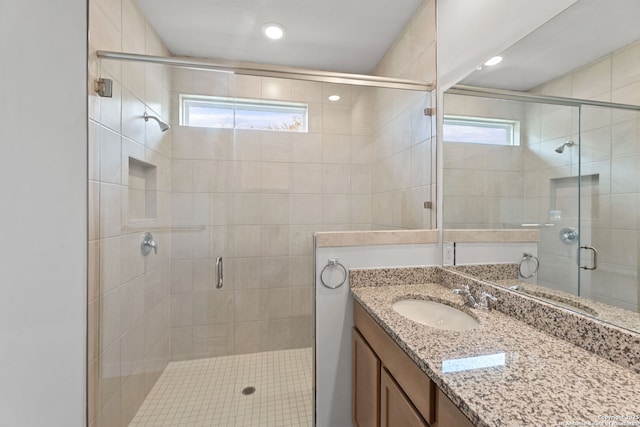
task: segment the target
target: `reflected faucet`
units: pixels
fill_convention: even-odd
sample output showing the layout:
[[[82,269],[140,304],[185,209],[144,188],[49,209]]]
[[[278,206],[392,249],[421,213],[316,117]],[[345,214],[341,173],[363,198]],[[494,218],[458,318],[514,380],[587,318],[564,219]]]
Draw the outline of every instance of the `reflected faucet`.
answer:
[[[477,302],[475,298],[472,294],[470,290],[468,285],[463,285],[463,287],[461,288],[457,288],[452,290],[453,293],[461,295],[465,300],[465,304],[471,307],[472,308],[476,308],[477,304]]]
[[[472,308],[478,308],[490,311],[492,310],[495,302],[497,302],[497,298],[487,292],[483,292],[479,297],[474,297],[468,285],[463,285],[462,288],[457,288],[452,290],[453,293],[461,295],[465,300],[465,305],[466,305]]]

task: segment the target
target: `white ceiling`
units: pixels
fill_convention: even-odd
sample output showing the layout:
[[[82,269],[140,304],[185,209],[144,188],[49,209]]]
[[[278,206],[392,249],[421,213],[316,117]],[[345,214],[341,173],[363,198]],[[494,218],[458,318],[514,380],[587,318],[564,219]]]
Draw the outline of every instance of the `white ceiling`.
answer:
[[[187,0],[136,0],[143,12],[173,55],[232,60],[289,66],[321,70],[367,74],[371,72],[419,6],[422,0]],[[286,37],[278,41],[266,40],[261,31],[264,22],[280,22],[286,29]]]
[[[504,51],[495,53],[504,55],[504,61],[496,66],[484,68],[471,74],[460,82],[461,84],[512,90],[529,90],[595,60],[640,38],[640,0],[580,0],[570,7]]]

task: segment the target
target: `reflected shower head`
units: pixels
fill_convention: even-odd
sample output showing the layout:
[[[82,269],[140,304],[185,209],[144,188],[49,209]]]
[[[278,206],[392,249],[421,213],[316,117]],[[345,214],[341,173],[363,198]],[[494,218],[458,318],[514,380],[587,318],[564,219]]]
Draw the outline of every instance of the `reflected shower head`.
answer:
[[[558,153],[563,153],[565,148],[568,147],[575,145],[575,142],[571,140],[569,140],[554,150]]]
[[[158,124],[162,132],[166,132],[170,127],[167,123],[163,121],[159,118],[155,116],[151,115],[149,115],[146,111],[143,116],[145,122],[148,122],[150,118],[151,119],[155,120]]]

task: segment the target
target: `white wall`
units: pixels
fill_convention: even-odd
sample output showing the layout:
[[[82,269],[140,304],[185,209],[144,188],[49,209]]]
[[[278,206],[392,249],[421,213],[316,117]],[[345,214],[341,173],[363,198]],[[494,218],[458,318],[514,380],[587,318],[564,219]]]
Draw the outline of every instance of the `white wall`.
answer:
[[[329,259],[337,258],[346,269],[419,266],[433,266],[441,264],[440,249],[439,243],[432,244],[337,247],[325,247],[316,249],[315,312],[315,333],[316,423],[318,427],[352,427],[351,400],[351,329],[353,325],[353,298],[351,294],[348,280],[341,286],[335,289],[327,288],[320,283],[320,276]],[[324,276],[332,287],[340,282],[332,282],[338,274],[328,271]]]
[[[438,4],[438,83],[442,91],[456,83],[489,58],[499,53],[575,2],[577,0],[540,0],[536,1],[524,0],[440,0]]]
[[[0,220],[0,426],[81,426],[85,424],[86,308],[86,247],[87,243],[86,184],[87,180],[86,45],[86,0],[20,0],[0,3],[0,51],[2,55],[0,70],[0,192],[2,199]]]

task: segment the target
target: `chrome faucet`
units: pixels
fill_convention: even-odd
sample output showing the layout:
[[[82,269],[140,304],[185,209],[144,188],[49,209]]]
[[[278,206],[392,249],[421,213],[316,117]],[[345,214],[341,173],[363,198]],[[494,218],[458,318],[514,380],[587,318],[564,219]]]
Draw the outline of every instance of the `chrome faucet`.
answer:
[[[463,285],[463,288],[457,288],[452,290],[453,293],[461,295],[465,300],[466,305],[472,308],[478,308],[490,311],[493,309],[494,304],[497,300],[497,298],[490,294],[486,292],[482,293],[479,298],[474,296],[471,291],[468,285]]]
[[[480,303],[477,305],[481,308],[490,311],[493,309],[495,302],[497,302],[497,298],[494,296],[486,292],[485,292],[481,294]]]
[[[460,288],[453,289],[453,293],[461,295],[465,300],[466,305],[470,306],[472,308],[476,308],[477,304],[477,302],[475,298],[472,294],[470,290],[468,285],[464,285],[462,286],[464,287]]]

